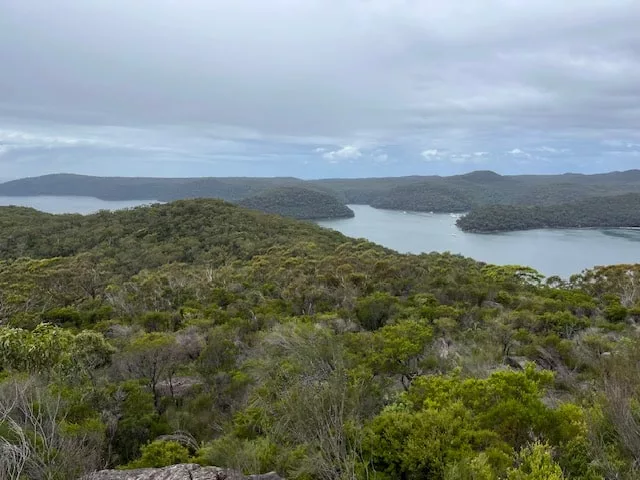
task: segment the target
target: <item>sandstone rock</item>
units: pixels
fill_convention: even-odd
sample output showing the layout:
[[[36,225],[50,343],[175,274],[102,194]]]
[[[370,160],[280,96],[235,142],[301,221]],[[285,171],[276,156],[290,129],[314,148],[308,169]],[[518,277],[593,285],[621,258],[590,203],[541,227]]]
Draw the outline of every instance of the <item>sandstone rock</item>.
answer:
[[[216,467],[205,467],[195,464],[181,464],[160,468],[154,468],[131,470],[105,470],[93,473],[83,478],[82,480],[284,480],[274,472],[265,474],[245,476],[235,471]]]
[[[524,370],[524,369],[529,361],[530,360],[526,357],[516,356],[507,356],[505,359],[505,363],[511,367],[517,370]]]
[[[502,310],[504,307],[503,305],[497,302],[487,300],[487,301],[482,302],[481,306],[485,308],[493,308]]]
[[[437,356],[441,359],[447,359],[449,356],[451,343],[444,338],[438,338],[434,343],[434,348]]]

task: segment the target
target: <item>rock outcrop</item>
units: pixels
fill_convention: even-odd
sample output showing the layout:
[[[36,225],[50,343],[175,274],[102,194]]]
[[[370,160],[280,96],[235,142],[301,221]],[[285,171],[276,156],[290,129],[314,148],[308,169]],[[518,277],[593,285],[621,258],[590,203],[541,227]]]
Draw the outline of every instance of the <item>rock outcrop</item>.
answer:
[[[235,471],[216,467],[205,467],[195,464],[180,464],[161,468],[154,468],[131,470],[105,470],[93,473],[83,478],[82,480],[284,480],[275,472],[264,474],[246,476]]]

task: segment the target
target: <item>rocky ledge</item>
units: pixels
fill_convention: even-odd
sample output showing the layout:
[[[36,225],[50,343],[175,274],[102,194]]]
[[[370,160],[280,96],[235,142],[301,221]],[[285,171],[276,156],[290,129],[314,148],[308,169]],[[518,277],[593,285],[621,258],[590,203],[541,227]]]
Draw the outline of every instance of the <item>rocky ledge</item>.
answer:
[[[205,467],[195,464],[180,464],[167,467],[131,470],[105,470],[93,473],[83,478],[83,480],[284,480],[274,472],[265,474],[254,475],[246,476],[235,471],[216,467]]]

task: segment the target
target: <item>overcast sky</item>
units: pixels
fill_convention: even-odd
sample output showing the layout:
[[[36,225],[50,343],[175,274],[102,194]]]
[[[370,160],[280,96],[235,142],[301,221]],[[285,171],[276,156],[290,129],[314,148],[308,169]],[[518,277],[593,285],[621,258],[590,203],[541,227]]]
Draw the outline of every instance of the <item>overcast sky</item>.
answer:
[[[640,168],[640,0],[39,0],[0,0],[0,179],[64,171],[85,174],[169,176],[225,175],[318,177],[441,174],[490,169],[502,173],[594,172]]]

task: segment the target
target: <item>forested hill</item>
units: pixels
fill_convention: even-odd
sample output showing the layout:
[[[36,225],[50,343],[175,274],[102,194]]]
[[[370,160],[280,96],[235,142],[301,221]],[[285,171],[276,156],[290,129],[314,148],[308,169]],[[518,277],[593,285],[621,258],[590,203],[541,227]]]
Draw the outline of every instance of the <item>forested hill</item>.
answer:
[[[550,228],[626,227],[640,227],[640,194],[628,194],[619,196],[588,198],[577,202],[546,206],[507,206],[503,205],[479,207],[457,220],[458,227],[467,232],[493,232]]]
[[[586,198],[640,192],[640,170],[597,175],[577,175],[573,174],[540,176],[501,176],[492,172],[474,172],[464,175],[427,179],[395,187],[373,199],[371,205],[378,208],[425,211],[456,212],[471,210],[476,207],[488,205],[552,205],[577,201]]]
[[[468,189],[453,187],[442,181],[427,184],[421,183],[391,189],[385,195],[375,198],[371,204],[374,208],[417,211],[430,211],[444,213],[468,211],[475,204],[472,191]]]
[[[171,203],[92,215],[48,215],[26,208],[0,207],[0,479],[77,479],[98,469],[134,469],[192,463],[254,473],[276,472],[289,480],[380,480],[403,479],[456,480],[630,480],[640,478],[640,421],[637,414],[640,302],[640,265],[601,267],[566,280],[543,277],[523,266],[491,266],[450,254],[405,255],[307,223],[247,210],[218,200],[182,200]]]
[[[237,202],[279,187],[298,187],[325,192],[336,197],[341,203],[368,204],[380,208],[425,211],[467,211],[478,206],[499,204],[510,205],[548,205],[566,203],[596,196],[609,196],[640,192],[640,169],[632,171],[593,175],[578,174],[527,176],[502,176],[490,171],[480,171],[450,177],[422,176],[352,179],[301,180],[294,178],[254,178],[246,177],[224,178],[142,178],[100,177],[60,174],[17,180],[0,184],[0,196],[61,195],[73,195],[92,196],[108,200],[152,200],[167,201],[190,198],[217,198]]]
[[[215,199],[186,200],[110,212],[104,211],[90,215],[52,215],[21,207],[0,207],[0,259],[70,257],[83,253],[95,254],[100,258],[113,258],[114,266],[133,272],[174,262],[206,262],[217,265],[238,259],[246,260],[263,253],[275,245],[285,247],[301,242],[316,242],[319,249],[332,249],[346,240],[341,234],[311,225],[250,211]]]
[[[252,209],[298,219],[313,219],[346,218],[355,216],[353,211],[343,204],[334,196],[328,193],[301,187],[282,187],[268,190],[257,195],[240,201],[239,205]]]

